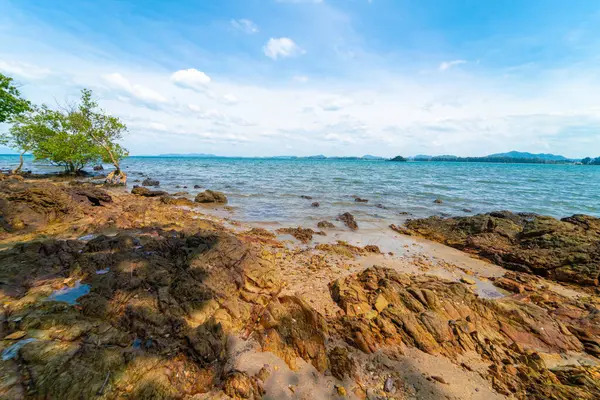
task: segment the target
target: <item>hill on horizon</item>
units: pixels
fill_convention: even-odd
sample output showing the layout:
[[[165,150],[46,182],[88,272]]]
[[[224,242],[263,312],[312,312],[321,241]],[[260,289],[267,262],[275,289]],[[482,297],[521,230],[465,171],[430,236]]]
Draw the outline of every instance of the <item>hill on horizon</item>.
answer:
[[[512,151],[505,153],[499,153],[493,154],[486,156],[492,158],[499,157],[510,158],[533,159],[547,160],[554,161],[565,161],[569,159],[561,155],[557,155],[548,153],[542,153],[536,154],[527,152]]]

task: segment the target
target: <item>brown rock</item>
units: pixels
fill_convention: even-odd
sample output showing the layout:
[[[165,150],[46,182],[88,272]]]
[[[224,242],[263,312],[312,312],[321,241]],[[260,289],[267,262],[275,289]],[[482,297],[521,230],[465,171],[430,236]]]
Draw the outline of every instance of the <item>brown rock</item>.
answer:
[[[317,227],[321,229],[328,228],[335,228],[335,225],[332,223],[328,221],[321,221],[317,223]]]
[[[210,190],[207,190],[198,194],[195,199],[195,202],[200,203],[216,203],[223,204],[227,203],[227,198],[224,193]]]
[[[338,216],[338,220],[342,221],[346,226],[352,230],[357,230],[358,226],[353,215],[348,212],[347,212]]]
[[[328,354],[331,373],[333,376],[340,380],[344,380],[345,377],[353,378],[356,373],[356,364],[354,360],[350,357],[350,354],[346,348],[338,346],[336,346]]]

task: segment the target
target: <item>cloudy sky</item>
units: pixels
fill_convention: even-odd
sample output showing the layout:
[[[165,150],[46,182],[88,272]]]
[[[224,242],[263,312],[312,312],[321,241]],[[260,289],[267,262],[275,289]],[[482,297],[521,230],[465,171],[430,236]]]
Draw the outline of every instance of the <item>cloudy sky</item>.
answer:
[[[134,155],[198,152],[237,156],[300,155],[397,155],[434,154],[481,155],[512,150],[559,153],[571,157],[600,156],[600,2],[589,0],[492,0],[177,0],[78,0],[0,0],[0,71],[15,78],[29,100],[52,105],[75,100],[81,87],[91,88],[105,110],[122,118],[131,130],[124,143]]]

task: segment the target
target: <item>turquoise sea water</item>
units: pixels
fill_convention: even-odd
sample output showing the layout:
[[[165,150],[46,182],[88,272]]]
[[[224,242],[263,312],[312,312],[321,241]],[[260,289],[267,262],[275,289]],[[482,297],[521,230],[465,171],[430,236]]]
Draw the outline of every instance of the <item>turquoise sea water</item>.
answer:
[[[422,162],[397,163],[378,161],[348,160],[283,160],[279,159],[131,157],[122,163],[129,176],[129,185],[146,177],[161,180],[161,189],[171,192],[188,191],[191,197],[206,188],[225,192],[235,210],[235,218],[248,221],[299,223],[333,218],[341,212],[350,211],[360,220],[382,220],[394,222],[409,218],[437,215],[464,215],[505,209],[514,211],[531,212],[560,217],[578,213],[600,216],[600,168],[596,166]],[[56,170],[56,167],[35,163],[28,157],[25,168],[38,172]],[[0,169],[14,166],[19,158],[15,156],[0,156]],[[369,199],[369,203],[355,203],[353,196]],[[320,208],[311,208],[311,202],[320,202]],[[313,196],[313,200],[302,199],[301,195]],[[442,199],[443,204],[434,204],[434,199]]]

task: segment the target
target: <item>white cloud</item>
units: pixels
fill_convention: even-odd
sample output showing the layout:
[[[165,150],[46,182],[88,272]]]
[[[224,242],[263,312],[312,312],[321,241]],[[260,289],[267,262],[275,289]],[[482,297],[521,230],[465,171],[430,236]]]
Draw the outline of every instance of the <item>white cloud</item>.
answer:
[[[241,19],[237,20],[231,20],[231,24],[234,28],[247,34],[253,34],[259,32],[258,26],[252,21],[247,19]]]
[[[3,60],[0,60],[0,71],[1,71],[10,76],[15,76],[24,78],[29,79],[38,79],[46,77],[50,75],[51,71],[46,68],[41,68],[37,66],[27,63],[17,62],[11,62]]]
[[[235,95],[229,94],[225,94],[223,97],[224,102],[227,104],[234,104],[238,103],[239,100],[238,99]]]
[[[268,57],[272,58],[273,60],[277,60],[278,58],[293,57],[301,55],[306,52],[301,48],[291,39],[286,37],[280,38],[271,38],[263,48],[264,54]]]
[[[329,98],[320,104],[321,109],[325,111],[338,111],[355,103],[351,98],[340,96]]]
[[[447,61],[443,62],[439,65],[439,70],[443,72],[455,66],[467,63],[467,61],[463,60],[455,60],[451,61]]]
[[[171,80],[178,86],[195,90],[201,91],[211,82],[211,78],[203,72],[193,68],[177,71],[171,75]]]
[[[310,79],[306,76],[301,75],[297,75],[293,77],[293,80],[296,82],[303,83],[307,83],[309,80]]]
[[[104,75],[103,78],[113,89],[118,89],[137,99],[147,102],[160,102],[158,103],[166,102],[166,98],[159,93],[147,87],[137,84],[132,84],[129,80],[119,73],[111,73],[113,74]]]

